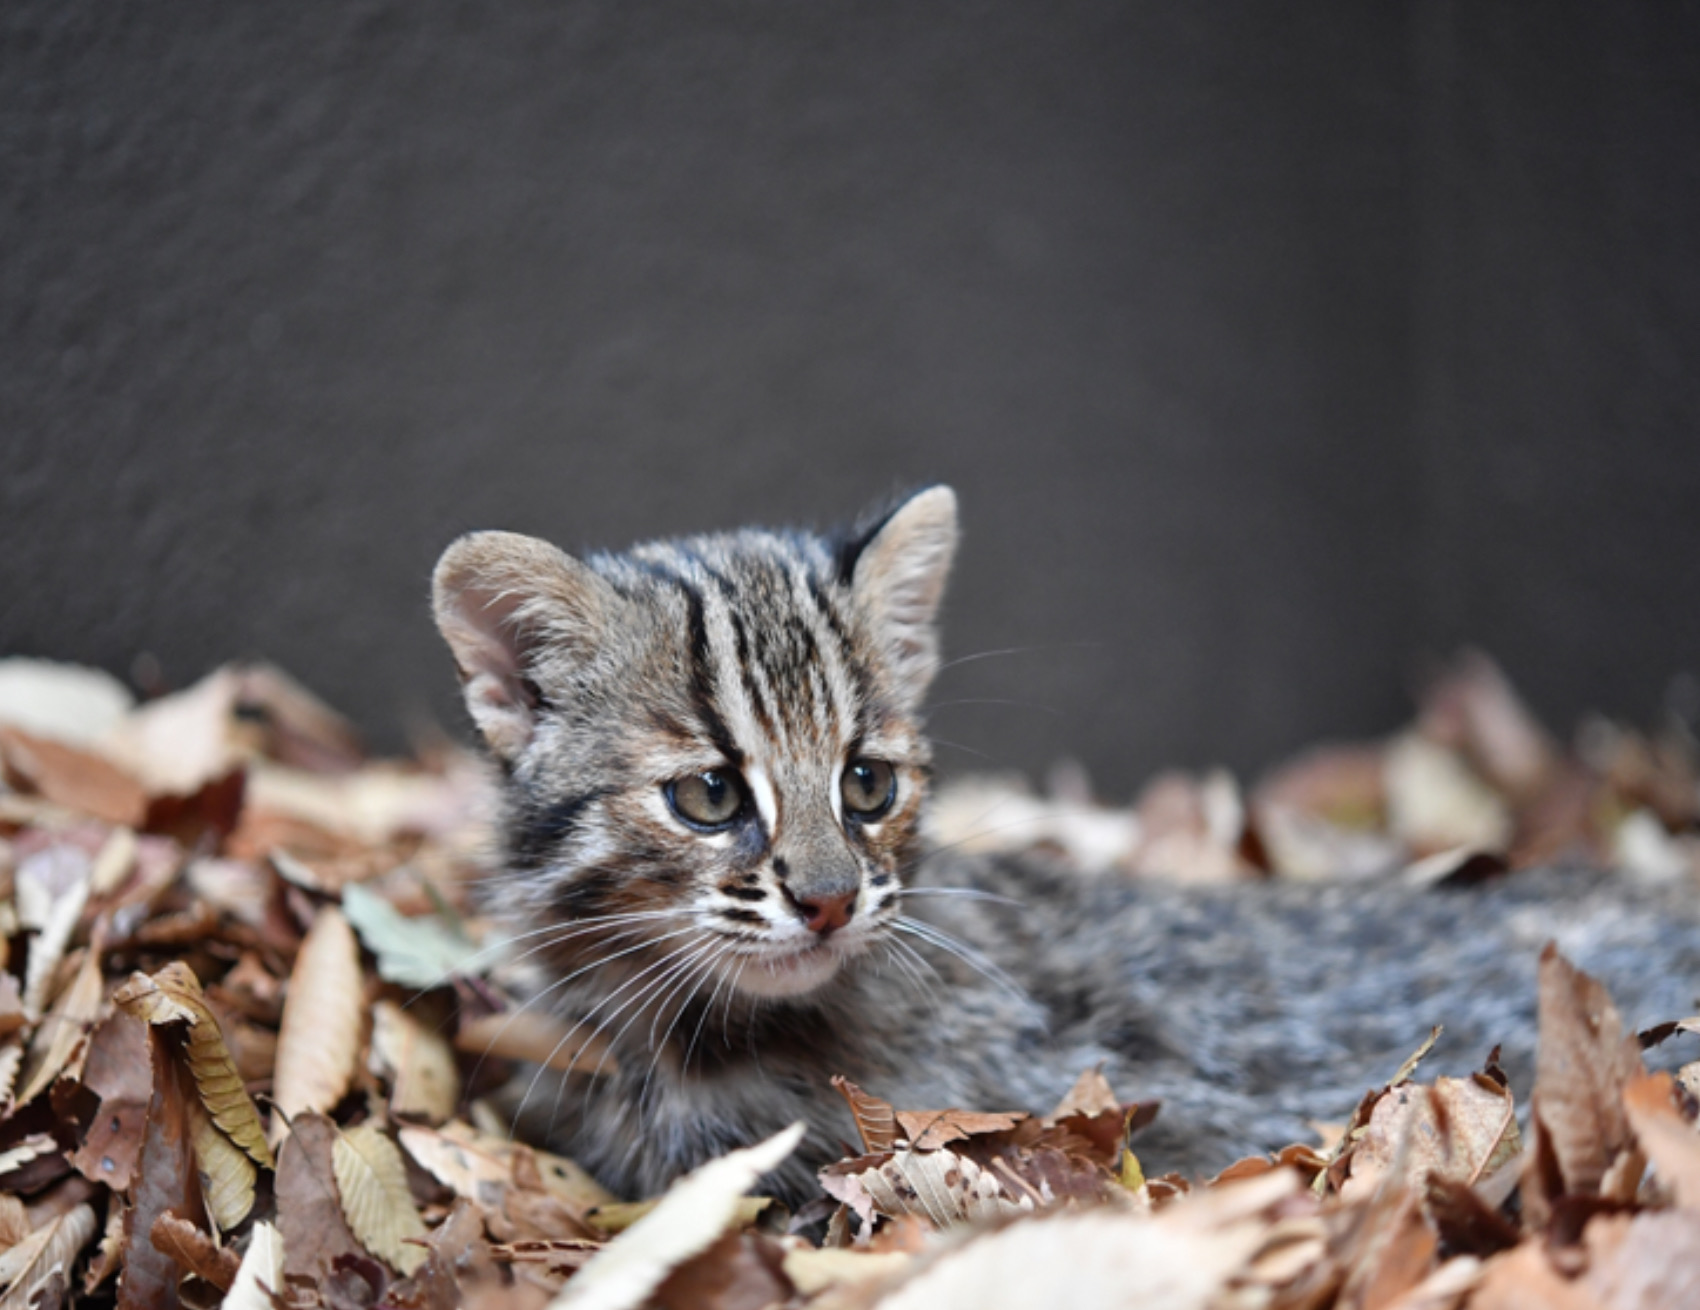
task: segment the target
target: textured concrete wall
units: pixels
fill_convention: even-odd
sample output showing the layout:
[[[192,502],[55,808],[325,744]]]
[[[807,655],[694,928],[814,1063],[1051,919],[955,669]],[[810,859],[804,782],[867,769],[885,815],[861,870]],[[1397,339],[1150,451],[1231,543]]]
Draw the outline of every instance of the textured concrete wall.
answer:
[[[1693,9],[1549,20],[1488,6],[987,4],[444,3],[404,0],[115,7],[86,0],[14,0],[0,15],[0,647],[127,668],[144,651],[177,683],[230,654],[264,654],[291,668],[390,743],[421,713],[455,723],[448,668],[423,611],[430,563],[456,531],[502,525],[584,547],[749,521],[832,521],[900,483],[949,479],[964,495],[968,536],[950,612],[949,651],[1034,648],[948,671],[934,723],[941,738],[1031,767],[1072,752],[1120,791],[1159,761],[1259,763],[1316,735],[1375,731],[1397,718],[1415,656],[1469,635],[1490,643],[1560,721],[1589,703],[1646,712],[1674,672],[1697,665],[1696,385],[1696,98],[1681,61]]]

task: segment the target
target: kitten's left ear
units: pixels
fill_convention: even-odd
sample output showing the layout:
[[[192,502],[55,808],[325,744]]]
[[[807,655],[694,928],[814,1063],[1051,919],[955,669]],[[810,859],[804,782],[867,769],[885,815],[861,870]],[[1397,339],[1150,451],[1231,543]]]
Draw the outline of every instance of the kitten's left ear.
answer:
[[[910,706],[917,705],[938,668],[938,637],[935,623],[958,538],[956,495],[949,486],[939,485],[917,492],[846,549],[845,572],[857,605],[872,619],[899,692]]]

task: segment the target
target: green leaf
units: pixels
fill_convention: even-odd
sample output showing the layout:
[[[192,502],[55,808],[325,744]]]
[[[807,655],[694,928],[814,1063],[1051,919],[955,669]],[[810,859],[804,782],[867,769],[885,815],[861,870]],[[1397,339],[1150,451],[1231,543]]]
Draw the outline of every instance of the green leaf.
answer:
[[[380,976],[386,981],[415,988],[444,986],[453,975],[469,975],[477,971],[479,948],[457,924],[434,915],[411,918],[402,915],[384,897],[358,884],[350,884],[343,889],[343,911],[364,944],[376,957]]]

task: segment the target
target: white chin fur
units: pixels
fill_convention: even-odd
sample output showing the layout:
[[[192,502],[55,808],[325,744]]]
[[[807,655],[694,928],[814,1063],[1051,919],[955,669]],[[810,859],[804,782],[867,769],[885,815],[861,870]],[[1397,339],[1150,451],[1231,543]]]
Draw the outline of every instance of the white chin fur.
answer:
[[[836,975],[845,958],[839,950],[823,945],[790,954],[749,958],[740,971],[735,967],[736,989],[747,995],[769,999],[799,996],[817,989]]]

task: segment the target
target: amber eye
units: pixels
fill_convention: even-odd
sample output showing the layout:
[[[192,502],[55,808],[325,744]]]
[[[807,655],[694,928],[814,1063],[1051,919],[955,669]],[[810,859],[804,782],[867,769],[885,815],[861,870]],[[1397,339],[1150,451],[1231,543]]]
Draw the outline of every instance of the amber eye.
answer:
[[[664,789],[666,797],[675,814],[693,828],[713,830],[726,827],[743,811],[745,800],[744,786],[736,773],[729,770],[707,770],[668,783]]]
[[[891,808],[896,792],[896,777],[891,765],[883,761],[867,759],[852,760],[843,772],[840,785],[843,804],[846,813],[864,821],[878,818]]]

